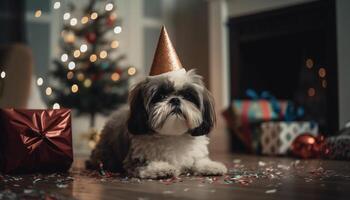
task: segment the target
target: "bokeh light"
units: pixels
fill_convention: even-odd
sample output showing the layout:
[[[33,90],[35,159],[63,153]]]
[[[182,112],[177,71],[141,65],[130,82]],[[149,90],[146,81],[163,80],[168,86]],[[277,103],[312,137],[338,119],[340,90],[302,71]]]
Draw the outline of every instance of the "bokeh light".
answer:
[[[42,86],[43,84],[43,78],[41,77],[40,76],[37,80],[37,84],[38,86]]]
[[[52,88],[51,87],[47,87],[45,91],[46,95],[49,96],[52,94]]]
[[[118,81],[120,79],[120,75],[116,72],[114,72],[113,74],[112,72],[111,79],[114,81]]]
[[[73,84],[71,88],[72,93],[77,93],[79,89],[79,88],[77,84]]]
[[[130,67],[128,70],[128,74],[131,76],[135,74],[136,72],[136,68],[134,67]]]

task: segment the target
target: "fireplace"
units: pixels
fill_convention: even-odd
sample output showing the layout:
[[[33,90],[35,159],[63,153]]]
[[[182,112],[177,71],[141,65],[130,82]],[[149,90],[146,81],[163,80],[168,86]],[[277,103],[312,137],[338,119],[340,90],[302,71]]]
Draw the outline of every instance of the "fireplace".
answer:
[[[245,93],[247,89],[253,89],[258,92],[267,91],[273,94],[279,99],[291,100],[304,107],[306,114],[303,119],[317,121],[320,125],[320,130],[325,134],[334,134],[338,128],[338,96],[336,50],[335,2],[327,1],[318,1],[256,14],[231,18],[228,23],[230,40],[230,76],[231,100],[247,98]]]

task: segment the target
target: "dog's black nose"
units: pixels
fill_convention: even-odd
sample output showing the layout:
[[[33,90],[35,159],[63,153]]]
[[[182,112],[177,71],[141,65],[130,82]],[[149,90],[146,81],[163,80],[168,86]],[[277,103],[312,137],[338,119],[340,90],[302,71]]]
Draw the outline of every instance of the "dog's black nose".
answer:
[[[169,103],[170,103],[174,106],[179,106],[180,104],[180,100],[177,98],[173,98],[171,99],[170,99]]]

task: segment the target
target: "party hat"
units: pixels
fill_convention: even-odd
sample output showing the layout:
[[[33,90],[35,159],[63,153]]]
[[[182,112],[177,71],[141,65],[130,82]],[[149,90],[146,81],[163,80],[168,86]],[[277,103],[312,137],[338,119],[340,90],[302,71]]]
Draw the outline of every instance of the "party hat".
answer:
[[[166,73],[183,69],[183,67],[179,59],[170,39],[165,27],[163,26],[162,25],[160,36],[158,42],[157,49],[156,49],[153,61],[149,75],[152,76],[160,75]]]

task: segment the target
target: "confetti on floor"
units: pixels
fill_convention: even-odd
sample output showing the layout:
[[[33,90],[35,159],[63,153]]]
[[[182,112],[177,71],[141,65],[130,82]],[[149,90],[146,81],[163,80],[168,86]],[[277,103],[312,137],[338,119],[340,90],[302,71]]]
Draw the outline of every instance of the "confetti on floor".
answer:
[[[218,193],[219,191],[207,186],[212,185],[222,185],[219,187],[253,187],[263,182],[265,187],[265,194],[273,194],[280,190],[285,181],[292,177],[300,177],[300,180],[308,184],[313,184],[317,181],[329,180],[335,177],[341,177],[350,180],[350,176],[340,174],[335,171],[325,169],[321,163],[309,166],[307,162],[298,160],[280,163],[276,162],[266,162],[262,160],[257,160],[253,165],[245,166],[244,160],[234,159],[231,163],[227,164],[229,170],[227,174],[223,176],[214,176],[208,177],[198,176],[194,176],[189,173],[178,177],[157,180],[147,179],[141,179],[132,177],[124,176],[118,173],[112,173],[105,170],[101,167],[100,170],[92,171],[81,169],[72,169],[69,173],[37,174],[12,176],[10,175],[0,175],[0,199],[44,199],[47,197],[53,199],[72,199],[59,193],[59,191],[63,191],[72,188],[73,181],[83,178],[103,184],[115,183],[126,184],[145,184],[149,183],[156,184],[161,184],[161,186],[169,187],[169,189],[158,191],[163,194],[171,194],[179,192],[189,193],[196,190],[207,190],[208,193]],[[184,182],[187,186],[180,190],[172,190],[171,185],[178,184]],[[48,186],[52,188],[56,188],[55,193],[42,189]],[[136,199],[143,200],[150,199],[148,197],[140,197]],[[322,181],[320,184],[325,186]]]
[[[266,190],[265,193],[267,194],[276,193],[278,191],[276,189],[272,189],[270,190]]]
[[[262,161],[259,161],[258,164],[261,168],[262,167],[266,166],[266,163]]]
[[[233,162],[235,164],[240,164],[241,162],[241,160],[239,159],[234,159]]]
[[[164,194],[173,194],[175,192],[168,190],[166,191],[161,192]]]

